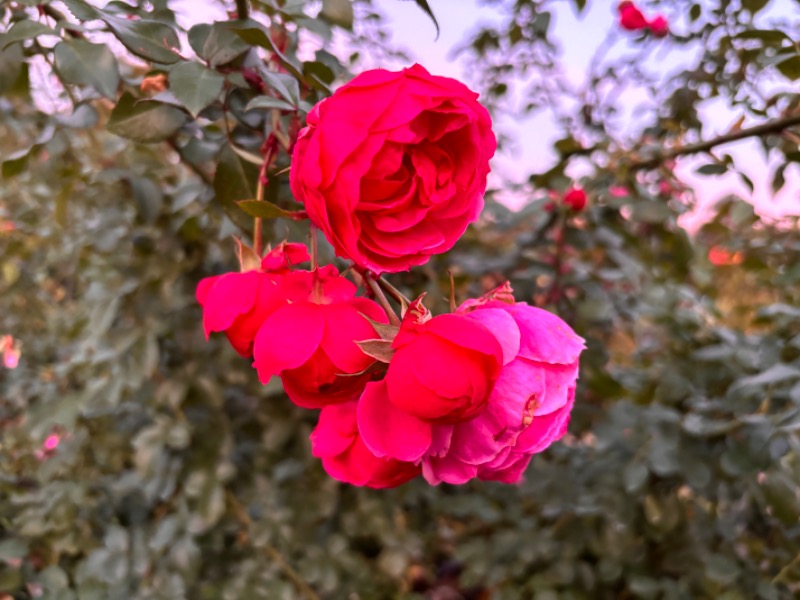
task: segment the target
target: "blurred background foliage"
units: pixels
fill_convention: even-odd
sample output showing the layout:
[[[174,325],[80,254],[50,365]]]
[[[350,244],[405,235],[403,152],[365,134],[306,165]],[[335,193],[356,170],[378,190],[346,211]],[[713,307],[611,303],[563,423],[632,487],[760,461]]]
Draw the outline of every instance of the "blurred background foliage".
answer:
[[[699,172],[711,175],[738,169],[720,146],[738,136],[759,139],[770,158],[775,189],[782,187],[787,166],[800,161],[797,88],[800,66],[798,21],[756,19],[766,0],[718,0],[660,3],[678,27],[664,44],[703,46],[696,61],[664,82],[640,68],[655,41],[641,35],[634,57],[610,60],[598,53],[582,89],[565,81],[550,24],[551,0],[494,0],[499,19],[468,34],[461,52],[475,85],[497,115],[552,111],[563,131],[556,163],[521,186],[496,178],[482,219],[452,252],[419,270],[390,278],[409,294],[427,291],[437,310],[445,310],[451,269],[462,300],[510,278],[519,298],[556,311],[589,341],[569,436],[535,460],[520,487],[485,483],[431,488],[420,480],[388,492],[345,487],[327,477],[310,454],[308,438],[315,416],[288,403],[278,386],[260,387],[254,372],[219,336],[205,342],[193,290],[199,278],[236,268],[232,235],[252,236],[252,219],[235,202],[256,198],[259,168],[268,177],[264,198],[280,209],[296,209],[288,189],[287,151],[309,108],[368,60],[393,66],[414,34],[389,30],[378,6],[367,0],[270,0],[230,3],[228,19],[189,27],[168,0],[109,2],[19,0],[0,4],[0,334],[12,334],[22,354],[17,368],[0,370],[0,599],[393,599],[783,599],[800,595],[800,235],[797,218],[765,222],[743,200],[730,196],[692,237],[676,221],[696,200],[672,172],[675,157],[700,153],[709,159]],[[702,141],[698,104],[716,96],[761,126]],[[637,136],[620,137],[620,97],[633,81],[658,98],[658,109]],[[564,174],[577,160],[590,204],[577,214],[556,200],[572,181]],[[305,235],[295,222],[268,220],[264,231],[273,242]],[[493,199],[502,191],[526,200],[515,212]],[[421,22],[435,15],[437,2],[416,0]],[[764,81],[788,82],[772,95]],[[586,10],[587,0],[572,0],[574,11]],[[796,12],[795,0],[777,0]]]

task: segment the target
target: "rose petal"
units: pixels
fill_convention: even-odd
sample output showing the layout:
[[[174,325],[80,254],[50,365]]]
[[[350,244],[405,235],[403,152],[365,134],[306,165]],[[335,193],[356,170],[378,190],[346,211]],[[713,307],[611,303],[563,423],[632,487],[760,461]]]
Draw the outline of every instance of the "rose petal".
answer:
[[[257,369],[261,382],[266,383],[271,376],[279,374],[284,370],[297,368],[305,363],[317,350],[324,332],[324,320],[318,306],[310,303],[294,303],[280,308],[267,318],[255,338],[253,366]]]
[[[585,345],[584,340],[580,337],[559,317],[547,311],[530,306],[524,303],[517,303],[507,309],[517,322],[521,333],[520,355],[530,359],[553,364],[570,364],[576,362]]]
[[[365,444],[374,455],[381,457],[389,457],[408,462],[415,462],[423,456],[432,443],[432,429],[430,425],[398,409],[389,401],[385,381],[368,383],[358,405],[357,414],[359,431]]]

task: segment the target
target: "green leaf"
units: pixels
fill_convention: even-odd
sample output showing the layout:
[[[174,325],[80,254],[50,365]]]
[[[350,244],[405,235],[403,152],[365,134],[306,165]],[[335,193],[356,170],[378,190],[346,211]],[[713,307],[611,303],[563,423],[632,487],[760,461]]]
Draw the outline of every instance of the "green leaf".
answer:
[[[152,100],[138,100],[129,93],[125,93],[120,99],[117,105],[112,112],[107,126],[109,131],[117,135],[142,143],[152,143],[165,140],[175,133],[187,120],[186,114],[182,111],[169,105]]]
[[[245,111],[262,108],[283,110],[290,111],[297,111],[296,107],[283,100],[277,98],[266,96],[258,96],[249,102],[245,107]]]
[[[4,49],[12,44],[34,38],[43,35],[52,35],[56,36],[57,32],[50,28],[36,21],[26,19],[15,23],[2,38],[2,44],[0,48]]]
[[[21,46],[15,46],[5,50],[0,50],[0,94],[5,94],[17,87],[20,81],[23,70],[27,70],[27,64],[24,59]],[[0,36],[0,45],[2,45],[2,41],[6,36]]]
[[[718,175],[723,174],[727,172],[727,166],[721,164],[715,163],[708,163],[710,164],[703,165],[696,170],[697,174],[710,175]]]
[[[188,39],[191,47],[199,57],[207,61],[212,68],[228,63],[247,51],[251,46],[230,30],[229,22],[219,22],[211,24],[197,24],[189,30]]]
[[[63,0],[65,4],[73,15],[80,20],[92,20],[100,18],[100,12],[95,8],[83,0]]]
[[[440,32],[440,27],[438,22],[427,0],[413,0],[417,6],[421,8],[432,20],[436,28],[436,36],[438,39]]]
[[[271,219],[280,217],[293,218],[299,213],[288,211],[270,202],[251,199],[236,202],[244,212],[253,217],[265,219]]]
[[[743,387],[772,385],[788,381],[800,379],[800,369],[791,365],[783,363],[777,363],[762,373],[752,376],[740,379],[732,386],[737,389]]]
[[[794,55],[776,64],[776,67],[780,73],[789,79],[794,80],[800,79],[800,55]]]
[[[171,49],[180,47],[180,41],[175,30],[171,27],[158,21],[144,19],[134,20],[118,17],[103,10],[97,9],[82,0],[66,0],[65,3],[74,16],[81,20],[89,20],[100,19],[104,21],[119,40],[131,53],[146,60],[166,64],[176,63],[181,57]]]
[[[775,29],[771,29],[767,30],[747,30],[740,33],[735,36],[736,39],[757,39],[766,42],[771,45],[779,45],[784,41],[791,41],[791,38],[785,32]]]
[[[225,78],[219,73],[194,62],[186,62],[178,65],[171,70],[169,75],[170,89],[173,94],[187,109],[194,117],[218,98],[222,90]]]
[[[63,115],[56,117],[56,121],[61,125],[65,127],[83,129],[90,128],[97,124],[99,116],[95,108],[90,104],[81,104],[76,107],[71,115]]]
[[[276,73],[262,69],[261,74],[265,80],[265,83],[273,89],[293,106],[297,106],[300,101],[299,85],[297,80],[293,77],[289,75],[281,73]]]
[[[322,9],[320,15],[331,23],[347,29],[352,29],[354,18],[354,12],[351,0],[322,0]]]
[[[152,179],[145,177],[131,177],[129,181],[134,198],[138,207],[140,216],[143,222],[148,223],[152,223],[156,221],[163,207],[163,195],[160,189]]]
[[[768,4],[770,0],[742,0],[742,7],[747,10],[753,15],[754,15],[761,10]]]
[[[238,225],[244,229],[251,228],[251,221],[235,203],[239,201],[249,200],[255,197],[258,168],[242,159],[226,144],[220,151],[218,164],[213,183],[216,198],[229,217]]]
[[[158,63],[171,64],[180,60],[180,56],[174,52],[172,48],[180,48],[180,41],[174,29],[160,22],[147,20],[129,20],[103,14],[102,18],[120,41],[130,52],[141,58]]]
[[[120,81],[120,77],[116,59],[108,47],[102,44],[95,44],[79,39],[60,42],[54,49],[56,71],[63,81],[73,84],[91,86],[107,98],[115,98]]]
[[[663,202],[642,200],[633,204],[631,216],[633,220],[645,223],[662,223],[671,217],[672,212],[668,205]]]
[[[772,515],[786,525],[795,525],[800,517],[800,499],[797,492],[797,487],[791,479],[781,473],[771,473],[766,475],[761,485],[766,500],[772,510]]]

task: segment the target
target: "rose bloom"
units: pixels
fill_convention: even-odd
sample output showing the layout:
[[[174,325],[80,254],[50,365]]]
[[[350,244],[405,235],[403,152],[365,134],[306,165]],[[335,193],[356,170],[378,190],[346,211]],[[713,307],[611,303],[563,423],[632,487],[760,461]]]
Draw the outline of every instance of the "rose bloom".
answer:
[[[339,274],[332,264],[315,271],[299,271],[287,275],[284,284],[293,300],[280,306],[263,321],[255,338],[253,351],[254,361],[261,382],[266,384],[272,376],[280,376],[286,393],[293,402],[304,408],[320,408],[326,405],[358,398],[371,376],[366,369],[376,361],[361,350],[355,342],[379,337],[367,317],[375,322],[387,323],[387,315],[378,304],[364,297],[355,297],[357,287]]]
[[[263,258],[260,269],[246,272],[233,272],[206,278],[199,282],[196,292],[197,300],[203,308],[203,322],[206,339],[213,332],[225,332],[233,348],[246,359],[252,356],[253,342],[260,326],[269,315],[297,295],[302,299],[309,293],[310,287],[306,290],[295,289],[295,296],[290,295],[284,285],[285,277],[291,266],[310,260],[307,249],[304,244],[284,243],[274,249]]]
[[[619,19],[620,26],[625,30],[634,31],[642,30],[647,28],[649,24],[644,16],[637,6],[633,2],[625,0],[618,5]]]
[[[417,461],[437,443],[434,434],[439,425],[446,426],[472,419],[485,409],[502,364],[502,349],[497,339],[485,325],[465,315],[443,314],[426,321],[409,310],[391,347],[395,349],[384,380],[368,384],[358,404],[358,426],[365,444],[375,455],[406,461]]]
[[[483,324],[494,333],[503,348],[503,367],[484,411],[471,420],[448,427],[439,427],[435,435],[439,445],[431,447],[422,460],[423,477],[433,485],[443,482],[460,484],[474,478],[512,483],[518,482],[533,455],[544,450],[565,434],[574,402],[579,356],[585,346],[584,341],[560,318],[546,311],[521,303],[510,302],[507,293],[511,288],[507,284],[486,296],[484,301],[464,303],[458,311]]]
[[[357,424],[357,403],[353,401],[324,407],[321,412],[318,424],[310,436],[313,455],[321,459],[325,470],[332,478],[354,485],[375,488],[387,488],[399,486],[420,474],[420,466],[413,463],[377,457],[367,448],[360,436]]]
[[[339,255],[378,273],[403,271],[428,261],[430,256],[450,250],[482,210],[490,159],[497,148],[488,111],[477,102],[477,95],[457,80],[429,74],[423,67],[416,65],[401,71],[372,70],[362,73],[315,107],[308,116],[307,127],[301,131],[294,149],[290,181],[295,198],[304,204],[312,222],[322,230]]]

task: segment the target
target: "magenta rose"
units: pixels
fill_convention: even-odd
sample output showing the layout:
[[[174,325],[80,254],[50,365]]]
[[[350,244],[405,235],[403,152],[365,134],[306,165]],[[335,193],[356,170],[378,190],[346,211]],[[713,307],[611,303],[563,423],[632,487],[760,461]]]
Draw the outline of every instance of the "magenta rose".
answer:
[[[286,275],[292,266],[309,260],[307,248],[303,244],[283,243],[263,257],[260,269],[244,272],[233,272],[200,280],[196,290],[196,297],[203,310],[203,322],[206,338],[213,332],[224,332],[234,349],[245,358],[252,356],[253,343],[258,330],[267,317],[292,298],[284,284]]]
[[[436,431],[474,418],[485,409],[502,364],[503,353],[500,343],[485,325],[467,315],[453,314],[440,315],[429,320],[419,319],[409,310],[391,347],[395,349],[384,380],[368,384],[358,404],[358,426],[365,444],[375,455],[406,461],[418,461],[437,443]]]
[[[423,475],[428,482],[435,485],[441,482],[460,484],[475,478],[513,483],[518,481],[534,454],[542,451],[565,434],[574,400],[579,356],[585,346],[584,341],[560,318],[546,311],[521,303],[510,303],[495,299],[487,302],[467,302],[459,309],[461,313],[482,324],[493,332],[503,348],[503,367],[484,411],[471,420],[450,426],[439,426],[434,434],[437,444],[428,450],[422,460]]]
[[[353,401],[327,406],[322,409],[318,424],[310,436],[313,455],[321,459],[325,470],[332,478],[354,485],[375,488],[387,488],[399,486],[420,474],[420,466],[413,463],[377,457],[367,448],[359,434],[356,417],[357,403]]]
[[[488,111],[478,103],[476,94],[456,80],[429,74],[423,67],[416,65],[401,71],[372,70],[362,73],[315,107],[308,116],[307,127],[300,132],[294,151],[290,178],[293,194],[304,205],[313,223],[322,230],[339,255],[378,273],[403,271],[426,262],[431,256],[450,250],[482,210],[490,159],[497,148]]]
[[[371,377],[369,373],[363,373],[375,360],[362,352],[355,342],[378,337],[373,326],[365,316],[375,322],[387,323],[387,315],[378,304],[364,297],[355,297],[357,287],[339,274],[334,266],[328,265],[316,271],[297,271],[286,276],[284,286],[292,300],[271,313],[263,322],[255,338],[253,354],[255,367],[262,383],[266,384],[272,376],[280,376],[286,393],[293,402],[304,408],[321,408],[325,405],[357,399]]]

